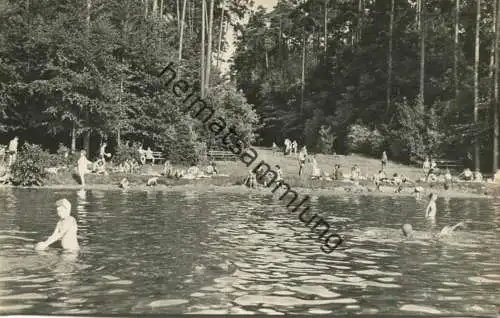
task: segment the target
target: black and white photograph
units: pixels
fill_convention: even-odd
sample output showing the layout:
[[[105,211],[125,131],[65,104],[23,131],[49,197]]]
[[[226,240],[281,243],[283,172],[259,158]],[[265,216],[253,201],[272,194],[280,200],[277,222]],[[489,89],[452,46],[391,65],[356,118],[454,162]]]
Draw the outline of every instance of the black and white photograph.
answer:
[[[182,315],[316,315],[346,317],[500,317],[500,0],[0,0],[0,316],[128,317]]]

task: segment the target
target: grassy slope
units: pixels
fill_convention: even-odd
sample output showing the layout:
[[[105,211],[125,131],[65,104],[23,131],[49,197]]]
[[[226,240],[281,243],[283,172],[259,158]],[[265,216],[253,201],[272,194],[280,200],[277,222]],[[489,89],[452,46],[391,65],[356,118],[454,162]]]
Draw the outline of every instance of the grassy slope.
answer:
[[[235,161],[217,162],[218,169],[221,174],[229,175],[229,177],[218,177],[195,180],[173,180],[162,177],[159,178],[159,184],[174,185],[184,185],[191,184],[204,185],[227,186],[241,183],[250,169],[255,167],[262,159],[272,167],[277,164],[281,166],[284,179],[293,188],[324,189],[332,189],[352,184],[340,181],[330,181],[310,180],[311,172],[311,165],[307,164],[304,174],[299,178],[298,173],[298,162],[296,157],[292,156],[284,157],[281,153],[274,155],[271,150],[255,147],[259,155],[250,167],[246,167],[244,163],[239,160]],[[318,154],[316,159],[321,170],[331,173],[335,164],[340,164],[344,173],[349,173],[351,168],[355,163],[359,166],[363,175],[371,176],[379,170],[381,166],[380,160],[356,155],[345,156],[341,155],[326,155]],[[120,173],[112,173],[107,176],[88,174],[85,181],[89,185],[117,185],[123,177],[127,177],[132,185],[145,185],[152,174],[161,172],[163,167],[159,165],[151,166],[146,164],[141,170],[140,174],[133,175]],[[396,173],[405,175],[412,180],[416,180],[422,177],[422,170],[416,167],[393,163],[389,161],[386,170],[389,175]],[[52,175],[46,185],[60,185],[75,186],[79,184],[77,180],[69,172]],[[470,183],[460,183],[452,187],[456,190],[479,194],[485,192],[486,184]],[[373,187],[371,182],[366,181],[361,183]],[[438,183],[435,187],[442,188]]]

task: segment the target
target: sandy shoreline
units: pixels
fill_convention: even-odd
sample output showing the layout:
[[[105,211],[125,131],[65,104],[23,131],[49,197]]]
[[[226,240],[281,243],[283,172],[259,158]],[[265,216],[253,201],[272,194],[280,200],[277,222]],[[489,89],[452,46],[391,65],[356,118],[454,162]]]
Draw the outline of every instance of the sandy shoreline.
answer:
[[[104,184],[87,184],[83,189],[81,185],[66,185],[60,184],[46,185],[42,187],[30,187],[0,186],[0,188],[39,189],[78,190],[84,189],[89,190],[118,191],[125,191],[129,192],[142,191],[179,192],[185,191],[206,192],[233,193],[240,193],[244,194],[253,193],[258,193],[264,195],[272,195],[273,187],[252,189],[239,185],[214,185],[194,183],[180,185],[166,185],[160,184],[154,187],[150,187],[143,185],[133,185],[129,188],[125,190],[121,189],[116,185]],[[411,187],[404,190],[400,193],[394,193],[395,187],[383,187],[381,191],[376,191],[375,188],[366,187],[344,186],[337,186],[330,188],[313,188],[293,187],[292,190],[296,191],[300,196],[304,195],[327,196],[336,196],[340,195],[345,196],[382,196],[400,197],[416,196]],[[494,198],[494,195],[473,193],[451,189],[447,190],[424,187],[424,191],[420,195],[422,197],[431,192],[437,193],[440,197],[457,198]],[[277,191],[275,195],[279,194]]]

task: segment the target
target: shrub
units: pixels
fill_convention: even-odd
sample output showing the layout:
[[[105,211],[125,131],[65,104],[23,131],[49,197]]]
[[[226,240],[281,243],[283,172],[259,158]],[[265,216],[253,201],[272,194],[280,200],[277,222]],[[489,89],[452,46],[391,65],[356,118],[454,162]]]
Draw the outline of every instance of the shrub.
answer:
[[[25,143],[17,155],[16,162],[12,165],[11,169],[13,181],[12,181],[14,185],[29,186],[35,185],[38,186],[42,186],[47,177],[46,168],[50,167],[52,159],[50,153],[42,149],[41,146],[28,143]]]
[[[128,160],[135,160],[140,163],[140,156],[138,150],[140,145],[137,143],[130,145],[126,143],[122,143],[121,145],[117,146],[115,153],[113,157],[113,162],[118,165],[122,164],[123,163]]]
[[[334,144],[336,137],[332,134],[330,126],[326,127],[327,126],[322,125],[319,131],[319,136],[318,143],[317,147],[320,152],[324,154],[332,154],[334,151]]]
[[[346,140],[346,145],[349,152],[355,152],[364,154],[368,155],[379,156],[383,146],[384,138],[378,130],[371,130],[367,127],[359,124],[353,124],[349,129]]]

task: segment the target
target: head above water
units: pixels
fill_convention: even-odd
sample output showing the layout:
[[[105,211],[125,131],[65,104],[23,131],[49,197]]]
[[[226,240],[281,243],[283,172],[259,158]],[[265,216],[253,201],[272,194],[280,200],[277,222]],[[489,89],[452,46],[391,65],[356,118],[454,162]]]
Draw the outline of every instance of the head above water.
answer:
[[[71,203],[65,198],[64,198],[57,201],[56,202],[57,212],[60,218],[64,218],[70,215],[71,209]]]
[[[411,236],[413,232],[412,225],[410,224],[404,224],[402,227],[402,231],[404,236],[407,237]]]

